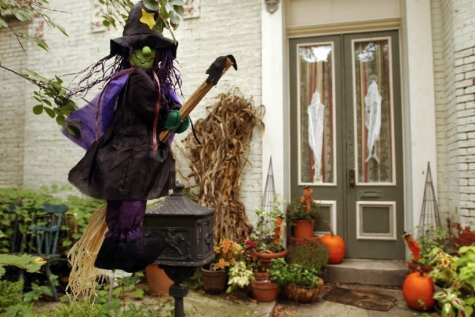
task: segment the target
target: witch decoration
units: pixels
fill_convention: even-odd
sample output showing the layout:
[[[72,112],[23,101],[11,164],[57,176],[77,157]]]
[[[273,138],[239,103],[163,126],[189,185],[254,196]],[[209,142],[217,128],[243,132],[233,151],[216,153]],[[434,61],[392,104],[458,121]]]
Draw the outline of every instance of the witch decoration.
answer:
[[[146,236],[142,234],[141,222],[145,214],[147,200],[164,197],[175,184],[175,162],[170,148],[171,140],[161,143],[159,139],[160,132],[167,130],[182,134],[190,125],[190,116],[182,117],[179,111],[182,104],[176,93],[181,93],[181,81],[179,72],[174,65],[178,44],[152,29],[158,13],[148,10],[141,0],[130,10],[122,37],[110,40],[110,54],[86,70],[83,78],[73,94],[83,93],[99,83],[105,83],[105,88],[90,103],[74,112],[67,119],[69,126],[62,131],[72,141],[87,150],[84,156],[69,172],[69,181],[83,193],[91,197],[106,200],[105,219],[107,227],[104,240],[99,250],[94,264],[96,268],[134,272],[140,271],[157,259],[164,247],[165,239],[159,232],[152,231]],[[216,84],[222,73],[222,58],[218,58],[208,70],[208,80]],[[104,71],[105,61],[116,58],[109,75]],[[98,73],[103,75],[98,79],[94,79]]]

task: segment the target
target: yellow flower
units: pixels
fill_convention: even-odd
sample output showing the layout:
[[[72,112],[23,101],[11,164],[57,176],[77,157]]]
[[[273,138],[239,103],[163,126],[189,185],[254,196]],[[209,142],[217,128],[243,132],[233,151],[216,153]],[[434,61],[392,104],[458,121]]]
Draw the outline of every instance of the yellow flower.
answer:
[[[37,257],[34,261],[34,263],[39,264],[44,264],[48,261],[46,261],[42,258],[41,257]]]

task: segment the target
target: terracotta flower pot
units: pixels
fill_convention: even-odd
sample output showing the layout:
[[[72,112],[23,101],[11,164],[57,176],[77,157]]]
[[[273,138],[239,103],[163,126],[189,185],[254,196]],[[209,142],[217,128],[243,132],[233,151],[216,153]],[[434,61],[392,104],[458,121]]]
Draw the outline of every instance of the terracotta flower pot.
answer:
[[[155,264],[151,264],[146,267],[145,271],[148,285],[149,293],[155,295],[164,295],[162,294],[169,295],[169,287],[174,283],[167,275],[164,270],[160,268]]]
[[[322,278],[318,278],[318,283],[316,287],[305,287],[294,285],[290,285],[284,286],[282,290],[283,294],[287,297],[289,301],[300,303],[311,303],[316,302],[320,293],[324,283]]]
[[[278,285],[273,282],[269,281],[263,281],[253,280],[255,281],[251,281],[251,289],[252,295],[254,299],[260,302],[269,302],[274,301],[276,300],[279,293],[279,289]]]
[[[294,223],[294,234],[295,238],[300,239],[306,238],[309,239],[313,237],[314,231],[313,232],[314,226],[314,220],[295,220]]]
[[[202,280],[203,288],[206,293],[211,294],[219,294],[225,291],[228,277],[228,272],[224,270],[220,270],[216,271],[208,270],[201,268]]]
[[[268,269],[270,266],[270,261],[275,258],[282,258],[286,256],[288,252],[288,250],[286,249],[280,252],[271,252],[267,253],[261,252],[256,252],[255,254],[260,263],[260,269],[263,270]]]
[[[407,265],[411,273],[418,271],[419,271],[419,267],[422,271],[422,272],[427,273],[431,271],[432,270],[432,266],[421,265],[413,262],[414,261],[408,260],[407,261]]]

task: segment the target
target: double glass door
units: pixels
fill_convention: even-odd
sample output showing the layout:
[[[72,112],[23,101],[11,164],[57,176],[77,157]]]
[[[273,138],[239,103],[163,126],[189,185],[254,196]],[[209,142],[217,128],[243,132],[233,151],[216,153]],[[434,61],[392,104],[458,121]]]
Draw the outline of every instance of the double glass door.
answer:
[[[405,259],[405,248],[403,240],[404,208],[402,134],[402,121],[399,61],[399,43],[397,30],[371,33],[345,34],[320,37],[290,39],[290,65],[291,119],[291,189],[292,198],[301,196],[304,188],[309,185],[313,190],[313,197],[320,204],[321,216],[315,227],[316,233],[323,234],[329,231],[327,222],[334,231],[345,239],[347,258],[392,259]]]

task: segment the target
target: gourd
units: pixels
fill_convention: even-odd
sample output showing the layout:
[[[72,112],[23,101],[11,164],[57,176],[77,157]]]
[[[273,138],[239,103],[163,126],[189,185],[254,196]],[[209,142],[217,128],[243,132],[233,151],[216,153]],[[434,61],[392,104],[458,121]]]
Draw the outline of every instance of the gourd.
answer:
[[[428,278],[427,273],[420,271],[409,274],[406,278],[403,283],[402,290],[403,296],[408,306],[413,309],[421,311],[426,311],[431,309],[435,306],[435,301],[433,297],[434,291],[434,285],[432,280],[429,276]]]
[[[329,259],[328,264],[338,264],[342,262],[345,256],[345,244],[343,238],[337,235],[334,235],[330,225],[326,222],[330,229],[330,234],[326,234],[321,238],[321,242],[328,246],[329,254]]]

